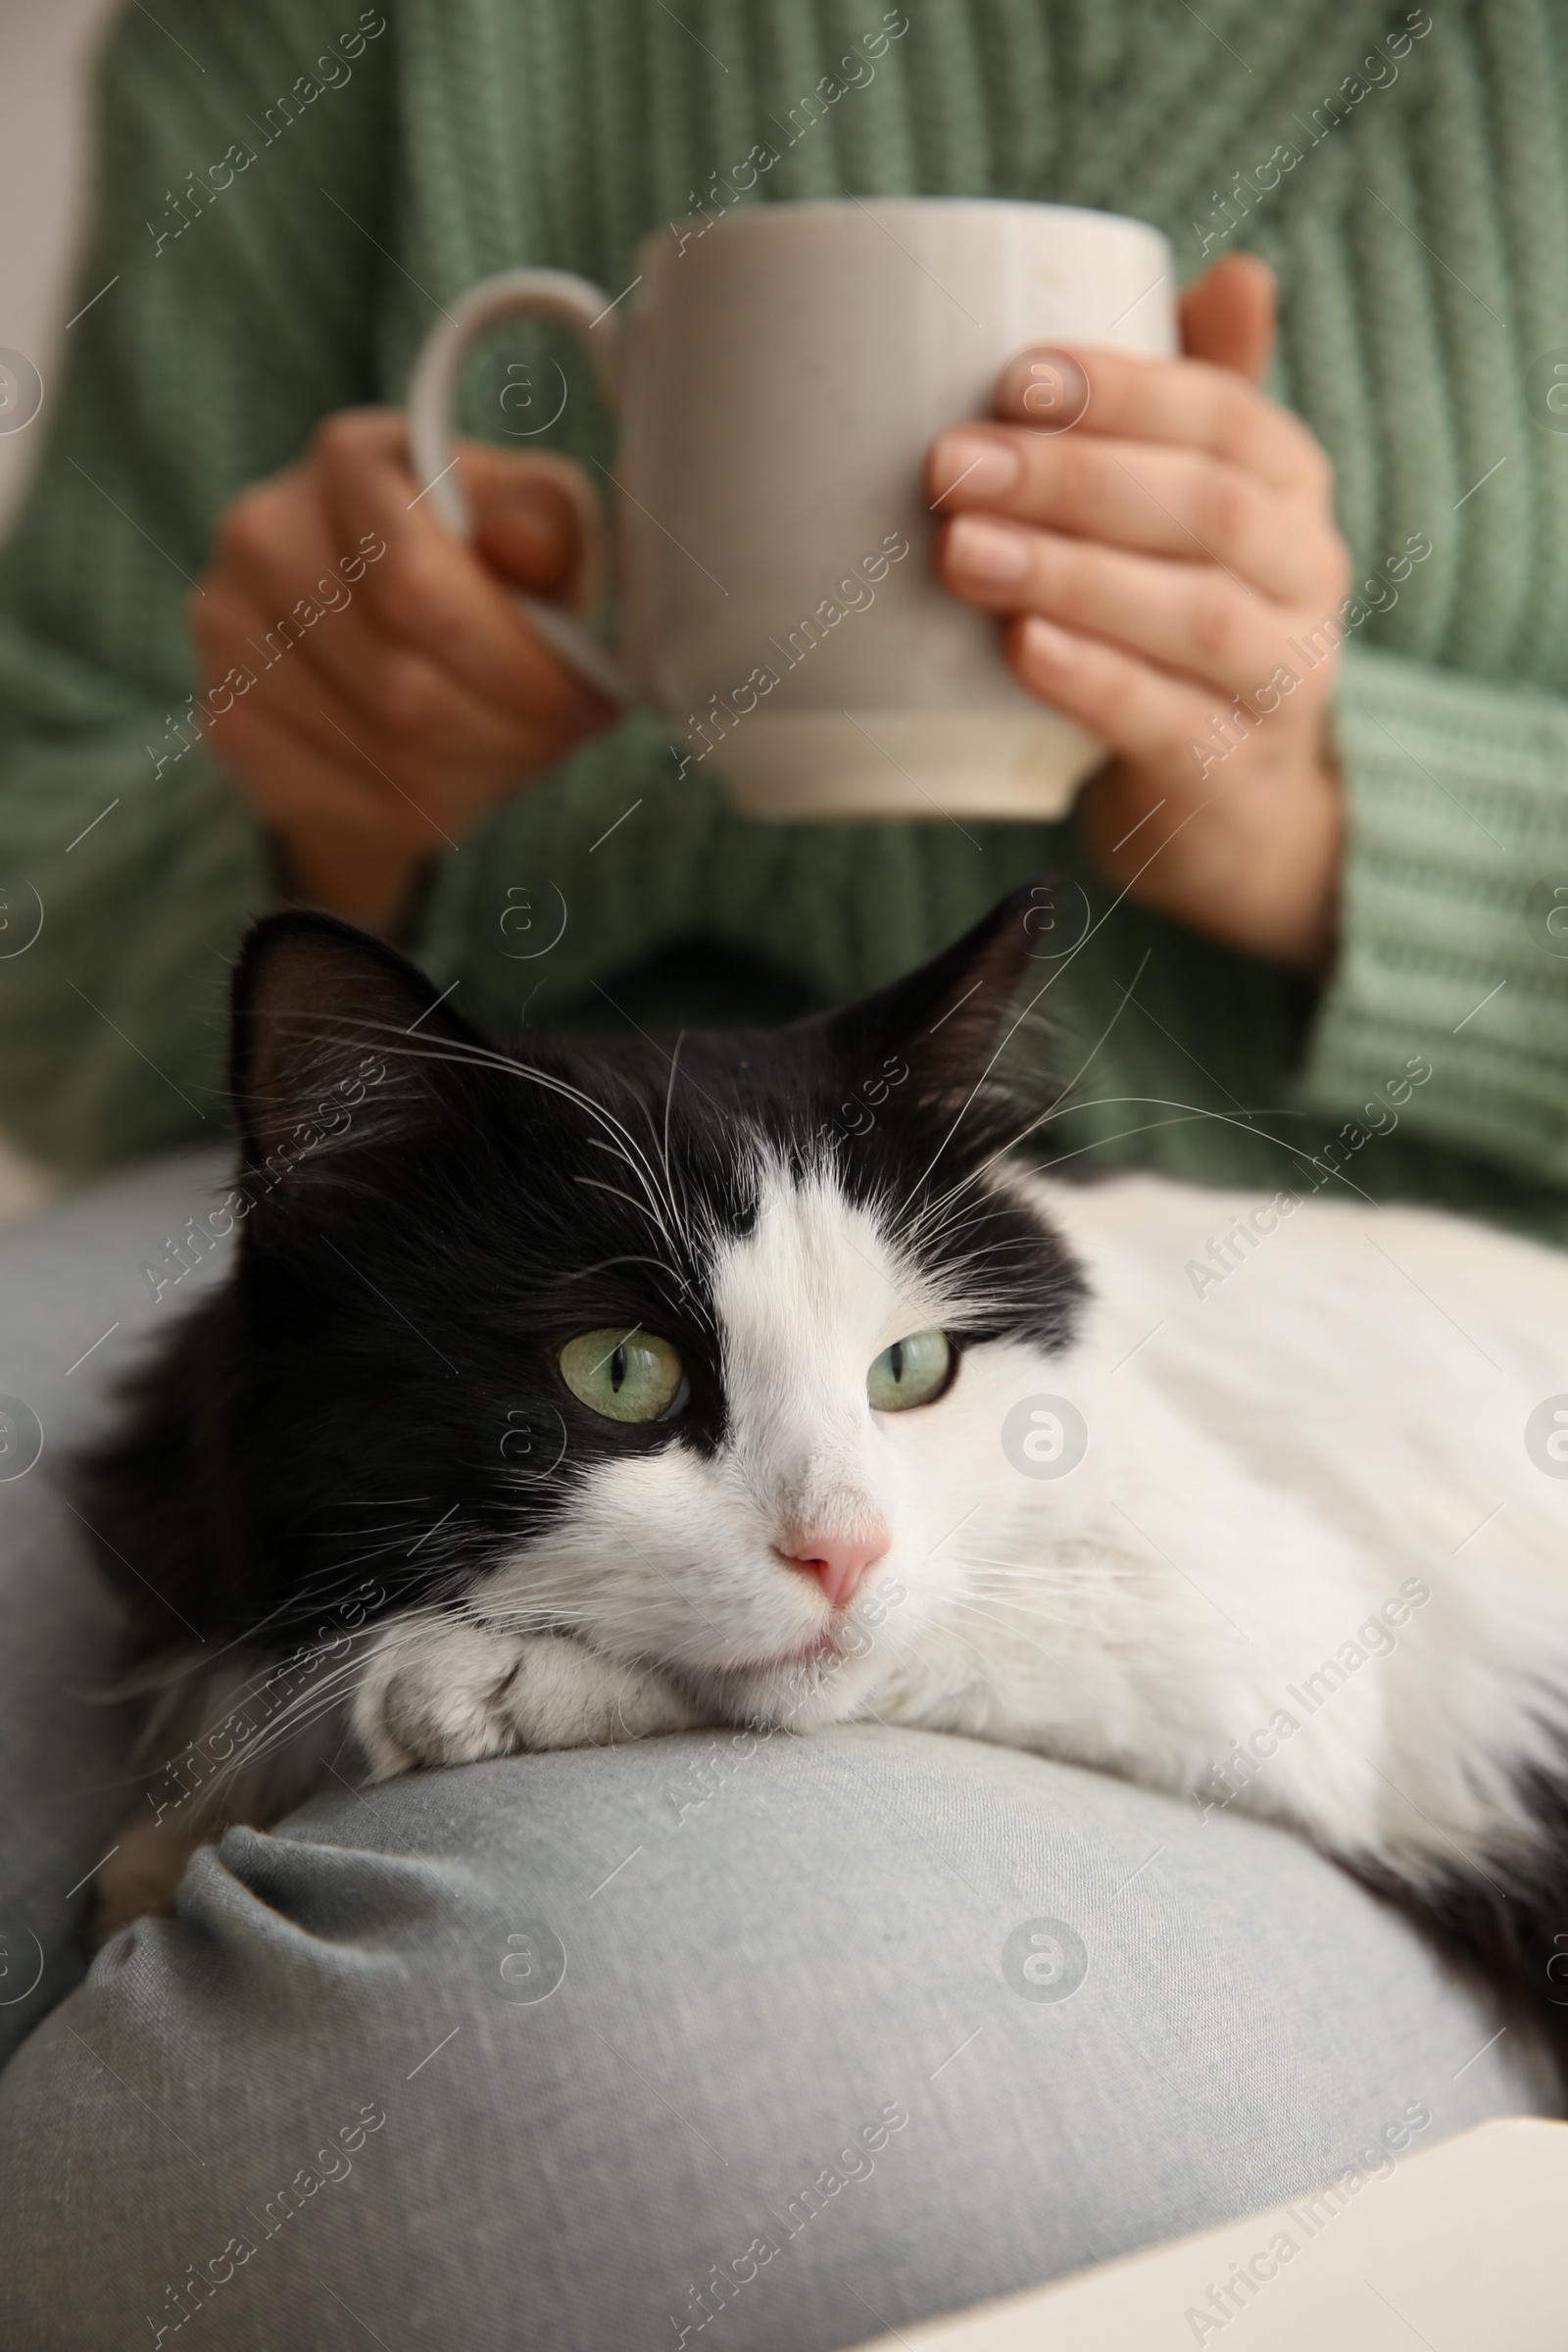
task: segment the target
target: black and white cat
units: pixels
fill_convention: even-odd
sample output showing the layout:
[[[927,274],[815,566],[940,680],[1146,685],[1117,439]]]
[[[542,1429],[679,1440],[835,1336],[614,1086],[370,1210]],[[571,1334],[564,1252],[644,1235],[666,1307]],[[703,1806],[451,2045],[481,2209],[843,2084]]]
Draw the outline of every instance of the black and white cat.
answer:
[[[252,931],[235,980],[233,1082],[243,1140],[234,1267],[141,1376],[127,1420],[82,1468],[88,1509],[130,1609],[154,1753],[179,1747],[106,1889],[109,1925],[165,1896],[186,1847],[224,1818],[274,1819],[352,1740],[370,1776],[724,1722],[814,1727],[864,1717],[1004,1740],[1289,1824],[1437,1929],[1560,2029],[1568,1975],[1568,1485],[1554,1433],[1525,1441],[1568,1379],[1568,1261],[1533,1244],[1429,1212],[1279,1196],[1269,1203],[1131,1174],[1072,1187],[1038,1174],[1014,1150],[1042,1115],[1005,1083],[1040,895],[1022,891],[932,964],[849,1009],[771,1031],[497,1051],[391,950],[325,917],[287,912]]]

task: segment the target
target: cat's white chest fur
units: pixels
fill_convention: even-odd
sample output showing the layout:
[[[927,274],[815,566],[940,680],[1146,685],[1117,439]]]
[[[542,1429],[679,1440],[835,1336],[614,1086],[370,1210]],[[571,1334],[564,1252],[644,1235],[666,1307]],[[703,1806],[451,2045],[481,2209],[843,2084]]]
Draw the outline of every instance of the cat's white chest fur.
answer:
[[[1434,1213],[1218,1194],[1135,1174],[1078,1191],[1009,1176],[1074,1246],[1094,1294],[1078,1340],[1054,1353],[1014,1341],[968,1345],[952,1391],[920,1410],[879,1414],[866,1405],[865,1366],[905,1332],[962,1324],[967,1302],[827,1185],[772,1175],[752,1231],[716,1249],[713,1287],[727,1411],[716,1448],[684,1444],[593,1467],[556,1522],[471,1595],[477,1641],[439,1671],[464,1686],[412,1705],[397,1660],[419,1655],[416,1620],[387,1629],[355,1718],[379,1768],[654,1732],[696,1721],[764,1719],[800,1730],[862,1715],[984,1736],[1290,1820],[1336,1852],[1389,1861],[1414,1879],[1495,1852],[1500,1824],[1525,1823],[1518,1783],[1568,1733],[1568,1484],[1524,1437],[1532,1413],[1568,1384],[1568,1262],[1542,1248]],[[778,1552],[781,1528],[885,1526],[888,1549],[838,1616]],[[553,1645],[527,1672],[499,1675],[482,1639]],[[561,1635],[585,1651],[574,1709]],[[411,1721],[458,1730],[410,1747]]]

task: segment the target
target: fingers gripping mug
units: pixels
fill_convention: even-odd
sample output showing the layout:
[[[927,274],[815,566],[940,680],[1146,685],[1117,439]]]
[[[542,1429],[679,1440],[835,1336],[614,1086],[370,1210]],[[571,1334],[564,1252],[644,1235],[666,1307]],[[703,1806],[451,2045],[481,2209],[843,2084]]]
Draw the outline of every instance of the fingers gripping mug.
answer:
[[[716,221],[674,222],[644,241],[629,305],[565,271],[517,269],[475,285],[425,343],[410,393],[411,447],[422,486],[451,528],[469,530],[450,444],[458,380],[471,347],[503,322],[546,318],[576,330],[621,429],[615,474],[619,641],[610,649],[562,609],[524,597],[528,617],[565,662],[603,693],[659,708],[691,765],[710,763],[748,813],[780,817],[1054,817],[1103,756],[1102,746],[1030,697],[1005,667],[993,619],[956,602],[934,581],[922,460],[943,426],[990,415],[998,372],[1025,345],[1073,338],[1160,355],[1175,351],[1174,273],[1167,240],[1144,222],[1071,208],[982,200],[850,200],[743,207]],[[1037,429],[1071,429],[1060,376],[1040,382]]]

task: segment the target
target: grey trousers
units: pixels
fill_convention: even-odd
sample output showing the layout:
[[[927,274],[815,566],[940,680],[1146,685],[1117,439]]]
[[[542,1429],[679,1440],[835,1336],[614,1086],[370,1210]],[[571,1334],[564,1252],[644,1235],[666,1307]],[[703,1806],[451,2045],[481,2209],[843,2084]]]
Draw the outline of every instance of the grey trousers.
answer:
[[[0,2081],[0,2341],[25,2352],[184,2344],[230,2352],[380,2344],[386,2352],[633,2352],[699,2341],[740,2352],[823,2352],[1292,2195],[1353,2164],[1366,2176],[1491,2114],[1547,2104],[1538,2061],[1399,1920],[1291,1837],[1023,1755],[955,1740],[859,1728],[811,1739],[705,1735],[496,1763],[320,1795],[270,1836],[239,1829],[193,1859],[175,1921],[139,1923],[87,1967],[77,1943],[88,1880],[129,1803],[126,1715],[91,1696],[113,1666],[111,1615],[51,1472],[103,1407],[104,1385],[217,1266],[154,1300],[142,1269],[214,1191],[215,1162],[146,1168],[0,1236],[0,1393],[13,1398],[0,1467],[0,2026],[15,2051]]]

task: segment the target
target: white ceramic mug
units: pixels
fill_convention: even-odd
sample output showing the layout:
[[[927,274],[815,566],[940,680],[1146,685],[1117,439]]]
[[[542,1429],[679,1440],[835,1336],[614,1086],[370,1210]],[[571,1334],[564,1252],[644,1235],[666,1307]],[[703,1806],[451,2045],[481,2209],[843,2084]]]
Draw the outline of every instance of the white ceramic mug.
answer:
[[[530,619],[572,666],[607,693],[658,707],[692,764],[710,760],[748,813],[786,817],[1048,817],[1061,813],[1103,747],[1026,694],[1004,666],[993,619],[955,601],[931,576],[932,515],[922,489],[924,453],[943,426],[990,414],[998,372],[1024,346],[1072,338],[1159,355],[1176,350],[1173,260],[1164,236],[1136,220],[1062,206],[921,198],[764,204],[667,226],[644,241],[627,302],[560,270],[514,270],[477,284],[425,343],[410,393],[415,470],[452,528],[469,529],[450,445],[459,373],[475,341],[505,321],[545,318],[575,328],[593,359],[600,391],[621,419],[616,477],[619,642],[612,652],[558,608],[524,597]],[[1040,429],[1071,429],[1067,418],[1048,377],[1041,382]]]

